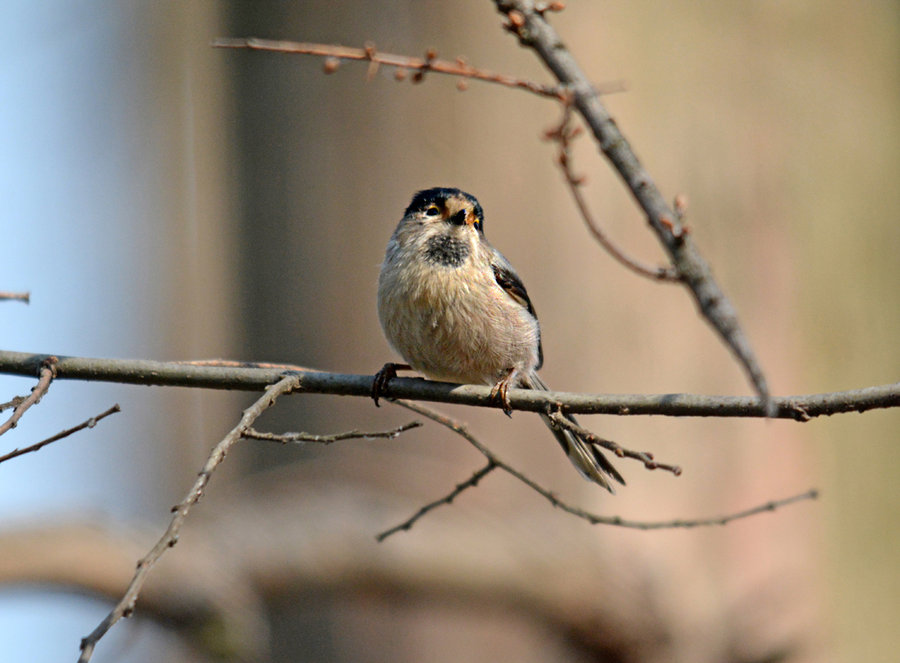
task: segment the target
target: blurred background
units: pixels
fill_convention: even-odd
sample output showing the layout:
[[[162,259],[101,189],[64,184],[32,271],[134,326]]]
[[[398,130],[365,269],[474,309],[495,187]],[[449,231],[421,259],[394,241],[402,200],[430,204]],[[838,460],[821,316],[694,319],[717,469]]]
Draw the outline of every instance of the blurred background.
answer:
[[[349,62],[327,77],[318,58],[210,48],[215,37],[242,35],[362,46],[416,56],[433,47],[440,56],[541,81],[551,78],[503,29],[492,2],[77,2],[7,0],[0,8],[7,44],[0,61],[0,168],[3,186],[0,290],[30,290],[32,304],[0,303],[0,344],[6,350],[167,360],[216,358],[296,363],[330,371],[370,374],[393,357],[379,330],[373,301],[384,245],[414,191],[441,184],[476,194],[486,210],[486,235],[518,267],[543,322],[546,382],[560,391],[751,393],[738,367],[679,288],[645,281],[620,267],[588,238],[541,134],[561,117],[557,105],[522,92],[430,75],[418,86]],[[565,499],[596,512],[646,520],[717,515],[818,487],[823,498],[715,529],[644,532],[588,526],[499,473],[381,545],[373,537],[470,476],[483,460],[460,439],[430,423],[398,438],[301,449],[246,442],[231,454],[141,596],[135,616],[117,625],[98,645],[93,661],[735,661],[892,661],[900,642],[899,412],[886,411],[794,422],[607,417],[583,418],[593,430],[685,468],[680,479],[619,460],[628,485],[614,498],[579,479],[535,416],[445,407],[499,454]],[[687,194],[693,236],[734,303],[776,394],[824,392],[895,382],[900,371],[900,223],[900,6],[895,2],[786,1],[673,3],[575,0],[551,20],[593,80],[627,82],[628,91],[607,97],[610,110],[665,195]],[[123,412],[72,438],[0,466],[0,637],[7,660],[76,660],[79,641],[105,616],[193,480],[211,446],[231,428],[253,395],[59,381],[2,441],[2,452],[25,446],[120,403]],[[664,259],[635,205],[587,137],[574,152],[596,218],[628,253],[652,262]],[[360,399],[306,396],[283,399],[258,427],[315,432],[388,428],[416,417]],[[0,401],[28,392],[34,381],[3,376]]]

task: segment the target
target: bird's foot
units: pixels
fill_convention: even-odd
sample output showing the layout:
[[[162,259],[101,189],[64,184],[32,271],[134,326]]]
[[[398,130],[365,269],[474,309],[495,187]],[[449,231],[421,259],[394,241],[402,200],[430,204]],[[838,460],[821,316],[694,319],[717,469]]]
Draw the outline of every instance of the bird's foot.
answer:
[[[508,398],[508,390],[513,379],[516,373],[516,369],[510,369],[507,374],[496,383],[493,387],[490,394],[490,399],[502,406],[504,412],[507,416],[511,416],[512,412],[512,408]]]
[[[374,376],[371,396],[376,406],[379,407],[379,398],[385,395],[385,391],[390,380],[397,377],[397,370],[411,370],[411,365],[400,363],[388,362]]]

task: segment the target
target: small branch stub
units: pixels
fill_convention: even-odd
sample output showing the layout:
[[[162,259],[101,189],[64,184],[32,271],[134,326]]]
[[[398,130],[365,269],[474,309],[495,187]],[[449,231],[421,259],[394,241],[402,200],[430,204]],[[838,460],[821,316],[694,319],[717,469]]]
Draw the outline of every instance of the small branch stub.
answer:
[[[18,292],[0,291],[0,300],[6,300],[19,301],[29,305],[30,302],[30,292]]]

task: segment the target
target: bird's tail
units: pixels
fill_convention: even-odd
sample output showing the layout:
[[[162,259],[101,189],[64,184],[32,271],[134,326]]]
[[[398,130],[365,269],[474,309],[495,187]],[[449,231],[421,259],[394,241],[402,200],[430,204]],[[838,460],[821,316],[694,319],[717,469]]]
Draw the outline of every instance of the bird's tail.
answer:
[[[556,426],[547,415],[541,413],[541,418],[556,438],[579,473],[586,479],[596,483],[614,494],[615,492],[609,480],[610,476],[624,486],[626,482],[602,452],[598,446],[587,441],[582,437],[570,431]],[[547,387],[535,372],[531,372],[521,382],[521,387],[544,391],[549,391]],[[564,415],[570,422],[577,423],[572,415]]]

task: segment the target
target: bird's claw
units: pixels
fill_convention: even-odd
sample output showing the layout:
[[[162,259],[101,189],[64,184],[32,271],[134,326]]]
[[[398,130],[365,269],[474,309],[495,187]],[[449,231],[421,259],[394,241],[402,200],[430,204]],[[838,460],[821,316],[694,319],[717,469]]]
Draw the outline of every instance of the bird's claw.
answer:
[[[397,377],[397,370],[411,370],[410,365],[390,362],[388,362],[374,376],[371,395],[376,407],[380,407],[379,401],[380,397],[384,396],[388,384],[393,378]]]
[[[509,385],[512,377],[512,372],[498,381],[493,387],[490,394],[490,399],[495,402],[501,405],[503,410],[506,415],[511,417],[512,409],[508,396]]]

